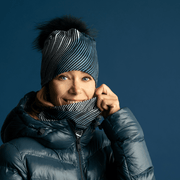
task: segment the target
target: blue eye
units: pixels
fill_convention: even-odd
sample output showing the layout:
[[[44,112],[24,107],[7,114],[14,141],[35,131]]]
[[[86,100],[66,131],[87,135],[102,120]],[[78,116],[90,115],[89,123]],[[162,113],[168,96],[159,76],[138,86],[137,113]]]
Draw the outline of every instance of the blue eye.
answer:
[[[63,80],[67,80],[67,77],[62,75],[58,77],[60,78],[58,79]]]
[[[90,77],[83,77],[83,80],[86,81],[90,80]]]

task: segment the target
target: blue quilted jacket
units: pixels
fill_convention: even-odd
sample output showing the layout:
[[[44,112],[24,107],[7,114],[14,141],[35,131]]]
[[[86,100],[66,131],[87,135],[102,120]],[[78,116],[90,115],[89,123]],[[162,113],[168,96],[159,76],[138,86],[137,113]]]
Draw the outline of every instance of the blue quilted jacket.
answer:
[[[0,179],[3,180],[82,180],[155,180],[153,167],[144,139],[143,131],[133,114],[128,108],[124,108],[106,118],[101,124],[102,131],[97,128],[95,121],[88,127],[81,137],[75,135],[73,126],[66,118],[59,121],[38,121],[29,116],[25,111],[26,105],[31,99],[35,97],[35,91],[27,94],[11,112],[7,117],[3,125],[1,132],[1,137],[4,144],[0,148]]]

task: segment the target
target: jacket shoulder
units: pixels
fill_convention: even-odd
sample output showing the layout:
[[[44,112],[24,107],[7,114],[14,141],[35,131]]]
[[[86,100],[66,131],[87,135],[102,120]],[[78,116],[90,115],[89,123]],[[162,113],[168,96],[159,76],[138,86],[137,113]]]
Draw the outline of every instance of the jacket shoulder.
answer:
[[[5,120],[1,129],[1,138],[3,142],[4,143],[5,143],[14,139],[18,137],[18,132],[20,132],[24,127],[24,125],[27,118],[27,121],[30,117],[25,111],[25,109],[27,102],[30,103],[33,101],[36,93],[32,91],[33,92],[30,92],[23,97],[15,108],[11,110],[9,114],[7,116]]]

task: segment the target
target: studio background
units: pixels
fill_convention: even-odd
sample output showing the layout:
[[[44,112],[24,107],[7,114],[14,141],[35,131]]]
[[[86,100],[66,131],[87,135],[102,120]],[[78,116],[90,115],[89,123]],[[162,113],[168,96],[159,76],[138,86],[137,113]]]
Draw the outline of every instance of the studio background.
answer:
[[[57,17],[64,15],[69,14],[82,18],[89,26],[98,30],[97,47],[100,67],[99,84],[106,83],[118,96],[122,107],[129,107],[137,118],[143,129],[147,145],[155,170],[155,175],[157,180],[179,180],[179,163],[180,133],[179,129],[180,125],[179,111],[180,89],[180,0],[117,0],[107,1],[93,0],[89,1],[83,0],[68,0],[64,1],[60,0],[7,0],[0,3],[0,78],[0,113],[1,117],[0,122],[1,127],[7,115],[17,104],[22,97],[28,92],[40,90],[40,76],[41,54],[32,48],[32,43],[38,32],[34,30],[35,24]],[[2,142],[0,139],[0,146]]]

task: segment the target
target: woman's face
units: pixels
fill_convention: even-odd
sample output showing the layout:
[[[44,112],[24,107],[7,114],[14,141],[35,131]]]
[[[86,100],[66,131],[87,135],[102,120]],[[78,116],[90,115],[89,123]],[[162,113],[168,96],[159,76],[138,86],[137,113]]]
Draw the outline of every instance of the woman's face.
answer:
[[[55,105],[55,106],[59,106],[67,104],[75,103],[80,102],[93,98],[95,90],[95,82],[93,78],[93,77],[86,73],[79,71],[71,71],[67,72],[60,74],[53,79],[49,84],[49,91],[51,103]]]

